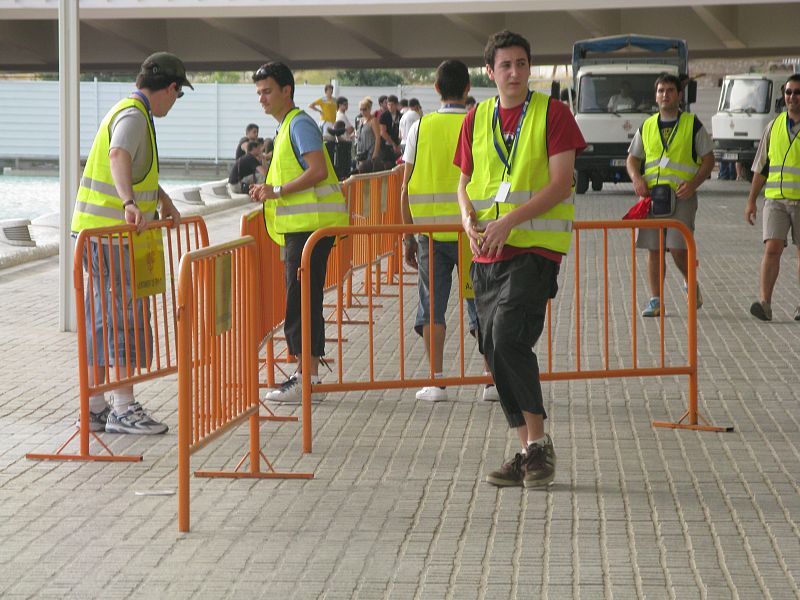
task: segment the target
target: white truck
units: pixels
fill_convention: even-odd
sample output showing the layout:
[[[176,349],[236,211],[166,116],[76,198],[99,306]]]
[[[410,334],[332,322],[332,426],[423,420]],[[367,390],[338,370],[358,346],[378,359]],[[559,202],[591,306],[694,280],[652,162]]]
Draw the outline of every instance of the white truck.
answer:
[[[575,172],[576,193],[585,194],[590,185],[594,191],[601,191],[604,182],[630,181],[625,167],[628,147],[632,138],[645,119],[656,112],[654,82],[663,71],[688,80],[688,49],[685,40],[642,35],[628,34],[579,41],[574,43],[572,59],[575,118],[588,145],[576,159]],[[696,83],[689,80],[684,97],[687,106],[696,100]]]
[[[729,161],[742,163],[742,174],[749,180],[752,175],[750,171],[760,139],[767,124],[785,109],[782,87],[789,74],[751,74],[726,75],[723,81],[717,113],[711,118],[713,143],[716,162]]]

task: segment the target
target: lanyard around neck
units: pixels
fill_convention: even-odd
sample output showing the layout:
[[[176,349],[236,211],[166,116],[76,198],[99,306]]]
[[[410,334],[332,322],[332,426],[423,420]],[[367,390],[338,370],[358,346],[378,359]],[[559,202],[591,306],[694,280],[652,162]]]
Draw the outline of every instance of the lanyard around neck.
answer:
[[[681,117],[681,113],[679,111],[678,116],[667,140],[664,140],[661,126],[659,129],[659,133],[661,137],[664,150],[668,152],[671,144],[677,132]]]
[[[526,115],[532,94],[532,91],[529,90],[518,122],[512,147],[508,153],[508,159],[498,143],[495,131],[498,123],[500,102],[499,95],[495,100],[495,106],[492,121],[492,136],[496,152],[501,161],[504,165],[507,173],[510,177],[512,169],[514,155],[518,146],[519,138],[524,119]]]

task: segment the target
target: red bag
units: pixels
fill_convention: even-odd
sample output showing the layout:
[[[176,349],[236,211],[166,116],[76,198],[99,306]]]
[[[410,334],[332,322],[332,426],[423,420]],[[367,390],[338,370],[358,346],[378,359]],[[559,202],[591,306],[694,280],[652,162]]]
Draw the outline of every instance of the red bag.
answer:
[[[651,196],[642,197],[642,198],[635,204],[634,204],[622,218],[623,220],[640,219],[646,219],[650,213],[651,201]]]

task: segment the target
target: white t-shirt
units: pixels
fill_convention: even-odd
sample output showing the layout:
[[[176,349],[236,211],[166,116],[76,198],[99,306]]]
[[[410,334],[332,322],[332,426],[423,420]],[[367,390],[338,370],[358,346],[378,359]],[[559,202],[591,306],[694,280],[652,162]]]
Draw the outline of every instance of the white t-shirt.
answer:
[[[404,113],[399,122],[399,130],[401,142],[406,142],[410,130],[413,124],[420,119],[420,115],[415,111],[410,109]]]
[[[340,121],[344,122],[346,129],[355,128],[345,112],[338,111],[336,117],[336,121]],[[341,138],[345,141],[349,141],[353,138],[353,134],[346,132]]]
[[[404,162],[412,164],[415,162],[417,140],[419,125],[419,114],[418,119],[413,122],[409,129],[405,143],[405,147],[403,157]],[[448,106],[443,106],[436,112],[444,114],[450,113],[461,114],[465,114],[468,112],[463,105],[450,105]]]

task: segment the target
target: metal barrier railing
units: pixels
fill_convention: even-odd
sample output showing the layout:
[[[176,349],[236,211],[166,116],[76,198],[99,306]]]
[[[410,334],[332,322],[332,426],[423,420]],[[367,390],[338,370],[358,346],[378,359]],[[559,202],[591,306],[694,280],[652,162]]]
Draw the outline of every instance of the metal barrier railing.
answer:
[[[201,217],[187,217],[175,228],[169,220],[149,222],[144,235],[155,235],[149,232],[162,231],[154,237],[164,245],[160,254],[157,247],[143,259],[151,266],[163,258],[165,279],[162,290],[144,289],[149,281],[137,281],[135,262],[137,242],[143,247],[145,239],[136,235],[133,224],[84,230],[77,236],[73,267],[76,307],[79,381],[80,385],[80,427],[52,454],[28,453],[30,459],[115,461],[141,461],[141,455],[115,455],[96,433],[89,430],[89,396],[175,373],[177,368],[175,284],[178,261],[186,252],[209,245],[205,223]],[[77,436],[81,442],[79,454],[64,453],[65,449]],[[95,439],[108,454],[91,454],[90,439]]]
[[[551,317],[552,303],[548,307],[546,348],[547,352],[547,369],[541,372],[542,381],[581,379],[635,377],[654,377],[684,375],[688,377],[688,411],[676,422],[654,422],[653,426],[661,426],[712,431],[730,431],[726,428],[699,423],[703,419],[697,408],[696,246],[690,230],[677,220],[651,220],[636,221],[591,221],[574,223],[575,243],[571,258],[565,259],[563,267],[574,263],[575,301],[575,339],[571,354],[576,358],[571,368],[555,369],[554,364],[555,350]],[[631,285],[633,306],[636,306],[636,283],[635,228],[659,229],[662,264],[664,253],[664,231],[667,227],[679,230],[686,240],[689,264],[685,364],[666,364],[665,355],[666,328],[663,313],[659,319],[659,365],[643,367],[636,345],[638,310],[631,311],[631,339],[619,343],[632,349],[630,367],[611,365],[609,349],[610,320],[609,305],[610,291],[608,273],[609,231],[626,230],[631,235]],[[344,370],[339,366],[336,382],[311,385],[310,376],[310,354],[304,350],[302,358],[302,420],[304,453],[312,450],[311,391],[321,393],[441,385],[439,386],[491,383],[487,375],[471,375],[466,372],[463,327],[460,339],[460,363],[457,376],[440,378],[426,377],[406,378],[403,285],[399,286],[399,328],[397,343],[382,346],[397,348],[398,367],[390,378],[376,379],[375,374],[372,286],[374,263],[366,266],[365,281],[369,327],[368,338],[368,363],[363,370],[367,380],[344,380]],[[603,263],[600,267],[604,297],[603,328],[603,364],[596,366],[588,363],[581,355],[584,344],[580,301],[584,291],[581,287],[582,231],[601,230]],[[459,232],[459,244],[469,243],[457,225],[420,226],[406,225],[364,225],[357,227],[325,228],[314,233],[306,244],[301,262],[303,342],[303,349],[310,348],[310,297],[308,292],[309,264],[312,248],[320,238],[332,235],[344,235],[365,240],[359,243],[370,253],[388,237],[398,243],[403,233]],[[338,355],[341,366],[342,350],[339,345]],[[624,334],[626,328],[619,328],[619,333]]]
[[[197,471],[195,476],[250,478],[312,478],[313,474],[277,472],[260,447],[258,381],[258,350],[256,296],[257,245],[252,237],[246,236],[237,240],[187,253],[181,260],[178,289],[178,517],[180,531],[189,531],[190,499],[190,455],[232,428],[249,421],[249,449],[233,471]],[[249,471],[238,470],[249,459]],[[261,470],[262,459],[268,468]]]

